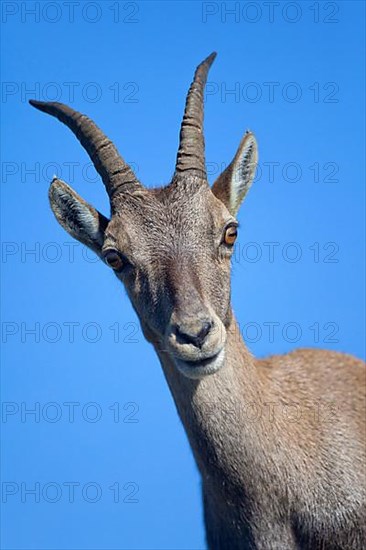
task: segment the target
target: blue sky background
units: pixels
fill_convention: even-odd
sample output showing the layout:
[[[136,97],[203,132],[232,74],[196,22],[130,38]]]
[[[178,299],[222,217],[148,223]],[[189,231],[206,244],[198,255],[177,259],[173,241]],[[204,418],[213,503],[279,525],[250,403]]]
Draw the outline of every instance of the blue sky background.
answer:
[[[28,106],[27,99],[60,100],[91,116],[113,140],[147,186],[167,183],[173,171],[185,96],[196,65],[214,49],[219,53],[209,77],[205,127],[210,180],[230,161],[246,127],[255,132],[259,143],[260,165],[259,175],[239,215],[241,227],[233,269],[233,305],[248,345],[256,356],[287,351],[299,346],[330,348],[364,356],[364,115],[363,38],[364,3],[360,2],[281,3],[272,14],[263,2],[241,3],[233,15],[234,2],[76,2],[73,15],[64,2],[2,2],[3,56],[2,267],[3,271],[2,320],[3,358],[2,381],[2,548],[7,549],[201,549],[205,547],[198,474],[159,364],[151,347],[145,342],[125,293],[112,273],[58,226],[48,205],[47,188],[55,172],[103,212],[109,213],[106,194],[81,146],[66,127]],[[39,498],[25,490],[39,487]],[[74,499],[70,497],[70,483],[75,482]],[[25,414],[33,407],[40,415]]]

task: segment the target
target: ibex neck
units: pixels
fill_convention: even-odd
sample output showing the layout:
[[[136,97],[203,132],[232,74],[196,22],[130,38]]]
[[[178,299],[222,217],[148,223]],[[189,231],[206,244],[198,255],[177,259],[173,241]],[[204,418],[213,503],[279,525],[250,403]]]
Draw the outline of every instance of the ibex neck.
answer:
[[[162,366],[179,414],[186,431],[199,468],[204,479],[212,476],[213,472],[224,473],[226,479],[238,477],[237,472],[231,471],[236,466],[235,453],[239,454],[242,465],[246,458],[250,462],[254,459],[258,460],[258,447],[263,439],[260,435],[262,431],[258,422],[253,422],[253,407],[260,407],[263,398],[261,381],[256,371],[253,358],[247,349],[242,339],[234,316],[227,334],[225,364],[219,371],[200,380],[188,379],[179,373],[169,355],[160,349],[157,350]],[[244,421],[248,414],[248,422]]]

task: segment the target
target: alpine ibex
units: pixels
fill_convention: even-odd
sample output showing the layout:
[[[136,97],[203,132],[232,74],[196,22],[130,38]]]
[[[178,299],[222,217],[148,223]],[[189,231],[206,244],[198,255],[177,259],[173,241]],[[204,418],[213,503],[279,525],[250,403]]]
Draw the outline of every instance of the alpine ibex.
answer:
[[[360,550],[366,547],[365,502],[364,405],[365,375],[364,362],[349,355],[316,349],[303,349],[261,360],[254,360],[243,342],[230,304],[230,261],[238,230],[236,214],[253,180],[257,161],[257,143],[251,131],[245,134],[231,163],[210,188],[206,177],[203,129],[203,95],[209,69],[215,57],[212,53],[197,69],[187,97],[174,176],[167,187],[151,189],[144,188],[111,142],[89,118],[60,103],[30,101],[33,106],[57,118],[71,129],[86,150],[103,181],[110,199],[111,215],[109,220],[86,202],[65,183],[56,178],[51,183],[49,194],[51,207],[58,221],[69,234],[95,251],[123,283],[140,320],[144,335],[156,350],[202,477],[205,524],[209,548],[218,550],[255,549],[325,549]]]

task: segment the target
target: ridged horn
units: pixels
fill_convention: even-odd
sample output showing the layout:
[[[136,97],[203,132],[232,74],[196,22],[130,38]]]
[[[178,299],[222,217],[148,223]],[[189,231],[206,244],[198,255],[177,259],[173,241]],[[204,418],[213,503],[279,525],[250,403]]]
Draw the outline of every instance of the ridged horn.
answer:
[[[34,107],[42,111],[55,117],[70,128],[87,152],[95,167],[102,179],[110,198],[125,185],[129,184],[136,185],[141,185],[131,168],[122,158],[113,144],[93,121],[86,116],[61,103],[55,102],[43,102],[30,99],[29,103]]]
[[[180,142],[176,164],[176,173],[191,172],[206,179],[205,152],[205,147],[203,131],[203,122],[204,100],[203,96],[209,70],[217,54],[213,51],[197,68],[187,96],[184,114],[180,132]]]

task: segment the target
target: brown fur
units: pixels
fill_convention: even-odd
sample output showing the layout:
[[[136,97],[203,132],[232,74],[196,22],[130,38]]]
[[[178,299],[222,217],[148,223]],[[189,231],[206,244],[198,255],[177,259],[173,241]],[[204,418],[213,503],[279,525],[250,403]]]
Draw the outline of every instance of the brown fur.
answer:
[[[57,219],[70,234],[91,248],[108,263],[111,254],[121,262],[116,275],[124,284],[147,338],[155,347],[202,477],[205,520],[208,546],[213,550],[339,549],[360,550],[365,547],[365,370],[363,362],[349,355],[314,349],[303,349],[257,361],[249,353],[241,337],[230,303],[230,262],[233,248],[225,243],[226,228],[236,226],[235,215],[253,180],[257,158],[256,141],[251,133],[246,133],[232,162],[210,189],[205,175],[202,154],[194,155],[194,169],[190,170],[189,159],[197,139],[202,150],[200,98],[212,55],[198,71],[191,98],[187,103],[176,174],[168,187],[150,190],[142,187],[125,164],[117,159],[115,151],[92,122],[64,106],[45,104],[35,106],[56,116],[83,137],[82,123],[86,125],[89,138],[98,132],[93,144],[87,143],[87,151],[96,151],[93,158],[111,197],[111,220],[105,218],[63,182],[55,178],[50,187],[50,202]],[[114,153],[109,164],[117,167],[112,185],[103,162],[103,150]],[[192,112],[197,114],[197,125],[190,124]]]

